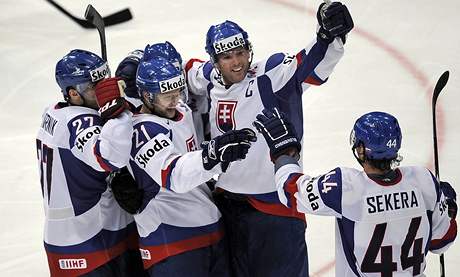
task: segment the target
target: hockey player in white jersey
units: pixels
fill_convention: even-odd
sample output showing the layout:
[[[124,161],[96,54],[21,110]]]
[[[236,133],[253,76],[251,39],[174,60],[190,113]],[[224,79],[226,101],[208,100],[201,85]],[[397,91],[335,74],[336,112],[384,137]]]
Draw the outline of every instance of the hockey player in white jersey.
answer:
[[[209,117],[211,137],[236,128],[252,127],[252,119],[264,108],[278,107],[287,113],[292,120],[299,135],[303,134],[302,111],[302,93],[311,85],[320,85],[326,81],[343,54],[346,35],[353,27],[353,22],[347,8],[340,3],[336,2],[327,5],[323,3],[318,10],[318,31],[314,41],[296,54],[277,53],[261,61],[252,63],[252,48],[247,32],[235,23],[228,21],[210,27],[206,36],[206,50],[210,57],[208,62],[192,59],[186,65],[187,77],[190,93],[207,96],[210,103]],[[246,159],[220,176],[215,195],[216,202],[223,214],[230,240],[232,267],[236,276],[308,276],[307,250],[305,239],[305,216],[292,209],[287,208],[280,203],[276,191],[273,169],[268,157],[268,149],[265,143],[258,141],[251,148]],[[290,236],[284,235],[289,231]]]
[[[415,166],[398,166],[401,159],[398,153],[401,145],[402,135],[397,119],[389,114],[381,112],[371,112],[360,117],[353,126],[350,141],[354,155],[364,171],[339,166],[325,174],[315,177],[304,174],[298,164],[300,146],[293,127],[287,118],[277,110],[266,110],[259,114],[254,124],[263,135],[270,148],[270,153],[275,165],[275,177],[280,198],[286,206],[295,208],[302,213],[336,216],[336,276],[344,277],[359,276],[422,276],[426,265],[425,257],[429,251],[437,254],[443,253],[456,238],[457,228],[455,218],[457,211],[455,190],[447,183],[438,181],[427,168]]]
[[[156,57],[151,60],[141,62],[137,71],[136,81],[143,104],[133,118],[132,125],[134,129],[132,140],[132,146],[128,167],[143,193],[142,201],[134,217],[138,228],[140,248],[145,267],[151,276],[229,276],[228,258],[223,238],[224,232],[220,213],[211,198],[211,192],[204,183],[227,168],[234,166],[230,162],[244,158],[251,144],[256,138],[254,131],[247,129],[230,131],[206,143],[203,150],[199,150],[190,110],[180,99],[186,84],[182,71],[162,57]]]
[[[161,43],[149,44],[142,50],[135,50],[129,53],[120,63],[117,68],[115,75],[122,78],[126,83],[126,87],[125,91],[127,100],[135,106],[140,106],[142,102],[137,92],[137,87],[135,82],[137,69],[141,60],[149,60],[155,57],[163,57],[179,69],[184,70],[183,65],[183,61],[181,56],[171,42],[167,41]],[[204,141],[206,136],[209,141],[209,125],[207,113],[208,103],[205,96],[193,95],[188,94],[187,88],[185,88],[184,95],[187,99],[185,101],[193,111],[192,113],[197,136],[197,140],[198,144]]]
[[[88,51],[76,49],[71,51],[56,63],[55,78],[66,101],[54,104],[45,109],[36,141],[38,163],[44,203],[45,219],[44,244],[48,259],[51,276],[79,276],[85,274],[92,276],[129,276],[126,259],[128,255],[126,251],[130,246],[135,247],[136,233],[132,216],[122,210],[115,201],[106,183],[108,172],[126,163],[131,146],[129,139],[132,133],[131,116],[125,109],[125,104],[119,95],[102,95],[97,100],[95,94],[95,85],[109,74],[108,64],[98,56]],[[102,119],[98,112],[98,103],[109,108],[102,112]],[[109,143],[107,137],[117,139]]]

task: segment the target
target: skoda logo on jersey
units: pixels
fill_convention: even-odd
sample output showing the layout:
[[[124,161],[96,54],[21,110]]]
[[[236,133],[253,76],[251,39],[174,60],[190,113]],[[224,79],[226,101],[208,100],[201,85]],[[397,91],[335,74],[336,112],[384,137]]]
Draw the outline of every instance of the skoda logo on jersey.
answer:
[[[159,140],[154,138],[153,145],[143,152],[136,155],[135,159],[143,168],[147,168],[146,167],[151,158],[155,156],[155,155],[166,147],[170,145],[170,144],[167,140],[163,139]]]
[[[160,89],[160,93],[163,93],[177,89],[183,88],[185,85],[185,79],[183,75],[184,74],[182,74],[178,76],[164,81],[160,81],[159,83]]]
[[[219,41],[214,43],[213,46],[216,54],[219,54],[244,45],[245,41],[242,34],[240,33],[235,35]]]
[[[235,119],[234,114],[236,109],[237,103],[237,101],[218,101],[216,112],[216,123],[218,129],[223,133],[228,132],[226,131],[234,130],[236,127]]]
[[[110,71],[107,63],[105,62],[103,65],[95,69],[90,71],[91,79],[92,82],[95,82],[105,78],[107,76],[108,76]]]
[[[76,148],[82,152],[83,152],[84,148],[84,147],[89,140],[95,135],[96,135],[100,134],[101,130],[98,125],[96,127],[85,133],[80,133],[77,137],[75,142]]]

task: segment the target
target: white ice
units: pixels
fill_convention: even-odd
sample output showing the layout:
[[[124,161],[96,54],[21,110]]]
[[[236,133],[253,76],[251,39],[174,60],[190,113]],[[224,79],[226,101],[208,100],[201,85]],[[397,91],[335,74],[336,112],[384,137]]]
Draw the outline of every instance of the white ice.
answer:
[[[460,2],[455,0],[435,1],[426,0],[410,1],[385,0],[373,1],[345,1],[353,16],[356,28],[348,37],[345,55],[328,82],[321,87],[313,87],[304,95],[305,140],[303,157],[305,170],[312,175],[322,173],[339,165],[358,167],[349,149],[348,136],[355,119],[363,113],[375,110],[387,111],[397,116],[403,129],[403,165],[417,164],[432,167],[433,149],[431,106],[431,90],[443,70],[450,70],[450,79],[438,102],[438,135],[441,179],[450,181],[458,190],[460,182],[458,170],[460,162],[460,110],[457,105],[460,101],[460,38],[458,34]],[[0,72],[2,88],[0,95],[0,276],[49,276],[47,262],[42,242],[43,212],[40,187],[36,162],[35,135],[39,125],[43,108],[61,97],[53,76],[56,61],[73,48],[83,48],[99,53],[99,40],[96,30],[84,30],[62,15],[45,1],[1,0],[0,5]],[[295,53],[313,39],[316,25],[315,11],[320,1],[269,0],[159,1],[98,0],[91,2],[104,16],[129,6],[134,14],[134,20],[106,29],[109,61],[113,70],[128,52],[136,48],[143,48],[145,44],[170,40],[186,58],[197,57],[205,59],[204,44],[205,33],[210,25],[229,19],[236,21],[246,29],[254,46],[256,60],[278,51]],[[332,264],[334,258],[333,219],[308,216],[307,238],[312,276],[334,276]],[[446,254],[447,276],[455,276],[460,270],[460,244],[456,243]],[[82,18],[88,1],[65,1],[60,3],[73,14]],[[426,276],[438,276],[438,256],[429,254]]]

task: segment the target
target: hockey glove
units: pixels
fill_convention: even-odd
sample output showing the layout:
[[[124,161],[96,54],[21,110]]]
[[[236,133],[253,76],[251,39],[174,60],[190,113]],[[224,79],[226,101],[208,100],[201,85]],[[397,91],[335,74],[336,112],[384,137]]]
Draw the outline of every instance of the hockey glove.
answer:
[[[121,78],[116,77],[104,79],[97,83],[95,90],[96,94],[96,98],[99,108],[99,112],[102,118],[106,120],[117,117],[121,113],[125,110],[129,108],[129,106],[125,99],[123,98],[124,94],[125,82]]]
[[[301,151],[301,145],[298,140],[295,130],[292,125],[280,111],[276,108],[272,109],[273,110],[264,109],[261,114],[256,115],[257,120],[252,123],[264,137],[270,149],[270,155],[273,162],[280,156],[293,150],[297,151],[296,156]]]
[[[144,191],[138,187],[136,182],[129,172],[125,166],[118,171],[112,172],[109,178],[109,184],[112,190],[112,192],[117,202],[122,209],[131,214],[135,214],[141,208],[142,204]]]
[[[446,199],[447,209],[448,207],[448,214],[450,218],[455,219],[456,217],[457,211],[458,209],[456,201],[456,193],[452,186],[447,182],[440,181],[440,188]]]
[[[346,34],[350,32],[353,29],[354,25],[352,18],[346,6],[339,2],[333,2],[329,4],[323,2],[319,7],[317,13],[317,18],[319,26],[317,33],[317,37],[327,43],[331,43],[335,37],[340,37],[345,44],[346,38]]]
[[[208,141],[201,143],[201,147],[203,148],[202,155],[203,166],[206,170],[210,170],[219,163],[222,163],[222,170],[225,172],[230,162],[231,162],[245,158],[251,145],[251,142],[255,142],[257,139],[255,132],[249,128],[245,128],[240,130],[232,130],[227,132]]]
[[[123,59],[123,60],[118,66],[116,70],[115,76],[121,78],[125,81],[126,85],[125,92],[127,96],[134,98],[140,98],[138,92],[136,84],[136,75],[138,66],[143,56],[143,50],[136,50],[129,53],[127,57]]]

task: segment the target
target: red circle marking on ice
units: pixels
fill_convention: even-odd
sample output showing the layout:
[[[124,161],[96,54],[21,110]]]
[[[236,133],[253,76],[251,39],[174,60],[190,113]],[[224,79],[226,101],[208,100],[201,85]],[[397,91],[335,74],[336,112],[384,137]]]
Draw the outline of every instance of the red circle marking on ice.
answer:
[[[355,25],[352,33],[359,36],[368,41],[376,47],[381,49],[397,62],[418,84],[425,92],[426,97],[431,108],[431,102],[434,85],[430,83],[430,80],[425,73],[420,70],[404,53],[380,38]],[[282,0],[264,0],[268,2],[273,2],[298,11],[305,12],[310,16],[316,17],[316,10],[311,9],[299,4],[294,3]],[[437,110],[438,144],[438,150],[440,154],[444,141],[443,137],[445,125],[444,122],[444,114],[442,107],[438,107]],[[310,275],[319,277],[331,270],[335,266],[335,261],[330,261],[318,270]],[[433,160],[434,154],[433,151],[430,158],[426,163],[426,167],[433,169]]]

